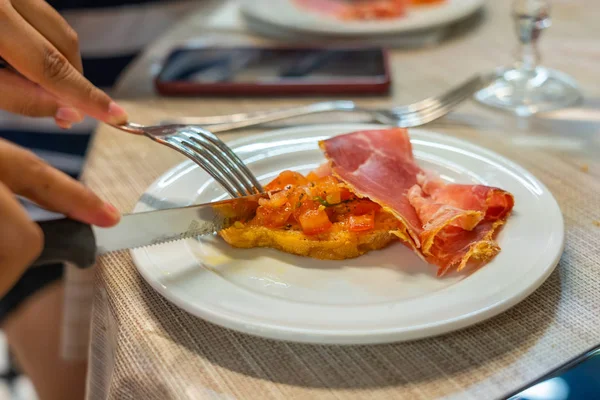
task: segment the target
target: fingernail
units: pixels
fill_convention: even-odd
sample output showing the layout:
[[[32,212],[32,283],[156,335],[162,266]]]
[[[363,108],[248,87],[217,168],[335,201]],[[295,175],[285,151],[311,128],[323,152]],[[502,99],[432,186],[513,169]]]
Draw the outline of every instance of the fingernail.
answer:
[[[120,212],[110,203],[105,203],[102,209],[102,218],[101,216],[102,221],[99,225],[111,226],[115,224],[120,220],[121,216]]]
[[[109,105],[108,112],[110,116],[111,117],[109,122],[117,124],[126,122],[128,117],[126,111],[120,106],[116,103],[112,101]]]
[[[71,122],[64,120],[56,118],[55,121],[56,125],[62,129],[70,129],[72,126]]]
[[[120,218],[120,213],[117,208],[113,205],[109,203],[105,203],[105,209],[108,213],[117,218]]]
[[[73,108],[67,107],[60,107],[56,113],[55,118],[63,121],[67,121],[73,123],[81,122],[83,119],[83,115]]]

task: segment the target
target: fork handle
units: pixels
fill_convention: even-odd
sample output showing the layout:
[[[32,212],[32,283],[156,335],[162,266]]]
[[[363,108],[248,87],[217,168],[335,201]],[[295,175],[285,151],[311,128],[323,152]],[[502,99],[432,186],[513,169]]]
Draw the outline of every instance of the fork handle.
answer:
[[[297,107],[237,114],[221,116],[205,117],[182,117],[161,121],[161,124],[172,124],[197,125],[209,128],[212,133],[220,132],[258,125],[285,119],[319,113],[335,111],[353,111],[358,108],[353,101],[331,101],[329,102],[319,102]]]

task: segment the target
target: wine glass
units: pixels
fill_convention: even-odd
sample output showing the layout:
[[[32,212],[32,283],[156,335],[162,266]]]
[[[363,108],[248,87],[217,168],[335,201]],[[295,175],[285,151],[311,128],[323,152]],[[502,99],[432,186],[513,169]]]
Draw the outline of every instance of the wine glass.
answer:
[[[572,105],[579,101],[582,96],[576,82],[569,76],[561,72],[543,67],[539,63],[539,53],[537,45],[541,31],[549,27],[551,23],[549,2],[545,0],[514,0],[512,11],[520,44],[519,49],[519,58],[512,67],[498,69],[493,73],[491,85],[477,92],[474,96],[476,100],[485,105],[511,112],[519,116],[530,116],[536,113],[554,110]]]

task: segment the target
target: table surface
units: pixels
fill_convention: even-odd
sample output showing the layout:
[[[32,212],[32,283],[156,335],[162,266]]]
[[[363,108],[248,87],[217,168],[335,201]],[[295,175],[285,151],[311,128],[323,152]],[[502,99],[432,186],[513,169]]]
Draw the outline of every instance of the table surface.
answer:
[[[564,214],[567,244],[559,266],[542,287],[516,307],[482,324],[440,337],[406,343],[374,346],[314,346],[263,340],[211,325],[178,309],[153,291],[138,274],[127,251],[103,256],[97,265],[90,375],[90,398],[180,399],[313,398],[495,398],[531,380],[600,342],[600,226],[600,143],[600,80],[597,73],[600,51],[596,38],[600,37],[600,3],[581,0],[555,1],[553,9],[554,25],[543,35],[541,47],[544,65],[570,73],[580,84],[585,94],[584,104],[540,117],[519,119],[468,102],[427,128],[481,144],[521,164],[544,182],[556,197]],[[485,12],[471,21],[469,30],[456,33],[432,47],[392,50],[393,92],[390,97],[354,99],[363,106],[386,106],[409,103],[438,93],[475,73],[510,63],[516,46],[508,1],[488,1]],[[215,98],[179,99],[158,97],[153,93],[151,79],[170,46],[189,40],[223,43],[265,43],[269,41],[247,34],[231,2],[206,2],[200,10],[155,44],[122,76],[117,95],[136,123],[155,123],[163,117],[224,114],[307,103],[321,99]],[[179,154],[141,137],[133,137],[101,125],[94,140],[84,176],[86,183],[125,212],[131,210],[147,186],[171,167],[185,160]],[[269,127],[220,134],[227,141],[276,127],[324,121],[323,116],[293,120]],[[361,118],[344,114],[327,116],[327,121],[357,121]]]

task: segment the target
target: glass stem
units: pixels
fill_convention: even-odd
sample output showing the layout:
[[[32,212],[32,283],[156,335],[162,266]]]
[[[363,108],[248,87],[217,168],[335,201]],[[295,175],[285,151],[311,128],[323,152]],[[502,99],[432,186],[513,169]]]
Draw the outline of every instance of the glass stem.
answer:
[[[527,74],[533,74],[539,62],[539,53],[536,42],[530,42],[526,43],[521,43],[519,51],[520,55],[519,60],[517,64],[518,68]]]
[[[539,62],[538,40],[543,30],[550,26],[549,8],[548,1],[544,0],[515,0],[513,4],[513,17],[520,45],[518,59],[516,67],[522,73],[526,76],[530,76],[534,75]]]

